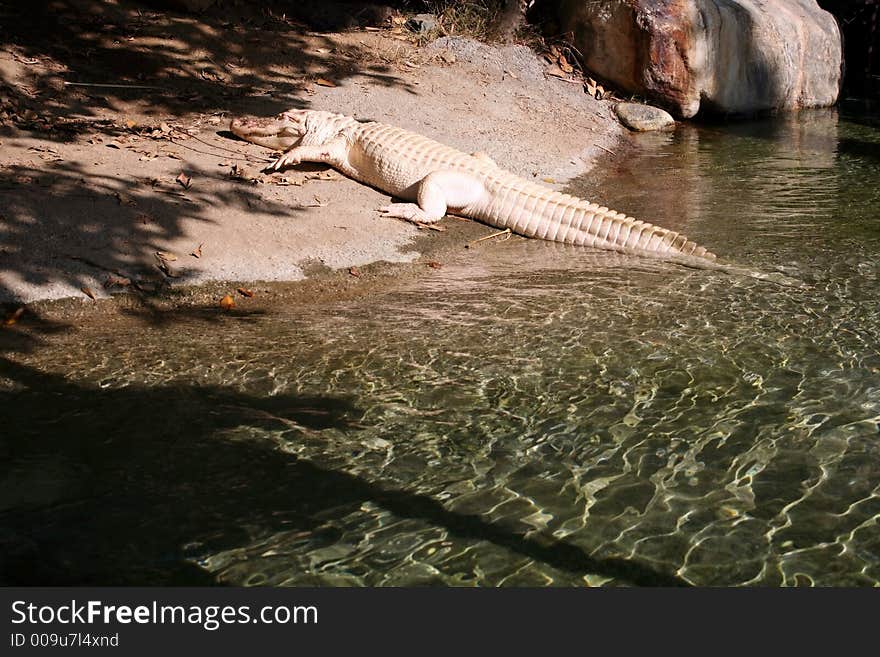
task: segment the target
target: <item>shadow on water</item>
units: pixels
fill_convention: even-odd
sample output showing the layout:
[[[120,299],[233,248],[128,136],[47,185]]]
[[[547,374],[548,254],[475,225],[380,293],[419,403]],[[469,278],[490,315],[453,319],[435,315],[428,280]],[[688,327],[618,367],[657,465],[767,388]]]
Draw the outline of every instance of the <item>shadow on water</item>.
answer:
[[[841,139],[838,143],[838,152],[842,154],[859,158],[868,158],[876,161],[880,161],[880,144],[863,140],[851,139]]]
[[[624,559],[593,559],[574,545],[525,537],[474,515],[453,513],[431,497],[392,489],[282,452],[273,441],[224,440],[224,431],[244,426],[260,429],[284,429],[315,438],[320,430],[330,428],[355,429],[362,413],[347,397],[279,395],[259,397],[221,386],[176,385],[111,388],[85,386],[55,374],[43,372],[0,358],[0,376],[13,384],[0,394],[0,404],[7,409],[0,449],[6,463],[0,519],[3,560],[0,580],[5,585],[190,585],[215,583],[211,575],[194,564],[197,554],[240,546],[260,531],[310,531],[319,526],[326,511],[372,502],[400,517],[425,521],[466,539],[486,541],[569,572],[594,573],[641,585],[684,585],[677,578]],[[150,423],[130,424],[129,416],[144,417],[143,408],[153,409]]]

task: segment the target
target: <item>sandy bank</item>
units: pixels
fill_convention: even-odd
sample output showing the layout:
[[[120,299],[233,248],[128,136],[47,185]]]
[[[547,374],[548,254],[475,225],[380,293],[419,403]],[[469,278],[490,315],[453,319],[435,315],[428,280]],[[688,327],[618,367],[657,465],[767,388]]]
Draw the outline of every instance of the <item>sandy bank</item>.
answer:
[[[458,247],[469,229],[437,233],[377,215],[388,196],[313,165],[269,176],[259,173],[270,152],[236,140],[224,131],[232,114],[271,114],[292,107],[324,109],[399,125],[469,152],[484,150],[506,169],[557,186],[590,167],[596,157],[614,147],[622,132],[607,102],[593,100],[575,83],[546,75],[546,63],[523,46],[494,47],[466,40],[443,40],[419,48],[402,29],[319,34],[287,21],[224,23],[165,14],[145,16],[123,5],[101,8],[100,30],[74,12],[54,40],[23,23],[10,50],[0,53],[0,74],[5,94],[0,113],[0,301],[20,303],[69,297],[100,297],[137,288],[148,294],[165,288],[221,281],[297,281],[314,271],[343,270],[378,262],[413,262],[428,248]]]

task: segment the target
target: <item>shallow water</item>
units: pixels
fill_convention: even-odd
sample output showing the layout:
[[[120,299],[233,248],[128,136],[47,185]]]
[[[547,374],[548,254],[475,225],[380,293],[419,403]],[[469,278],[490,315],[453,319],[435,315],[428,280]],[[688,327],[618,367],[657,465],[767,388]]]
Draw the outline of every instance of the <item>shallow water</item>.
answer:
[[[880,130],[870,115],[843,110],[732,126],[683,127],[674,133],[642,136],[630,157],[573,185],[571,191],[683,233],[732,262],[765,271],[780,270],[810,285],[799,289],[658,262],[521,239],[483,245],[378,298],[238,316],[181,315],[146,326],[140,320],[47,335],[41,348],[11,352],[0,363],[4,462],[0,522],[7,583],[220,583],[255,585],[610,585],[655,584],[870,585],[880,583],[880,351],[878,345],[880,286]]]

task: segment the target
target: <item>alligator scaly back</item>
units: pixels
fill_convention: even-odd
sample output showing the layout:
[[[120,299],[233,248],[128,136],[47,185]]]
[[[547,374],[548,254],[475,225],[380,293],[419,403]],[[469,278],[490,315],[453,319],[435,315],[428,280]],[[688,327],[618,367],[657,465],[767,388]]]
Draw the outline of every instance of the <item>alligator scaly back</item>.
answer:
[[[304,161],[328,163],[346,175],[409,202],[392,204],[381,209],[386,215],[426,224],[438,221],[448,212],[473,219],[529,237],[664,259],[692,267],[721,271],[786,285],[800,284],[781,274],[756,272],[742,267],[717,262],[716,255],[680,234],[574,196],[556,191],[506,171],[483,153],[467,154],[419,134],[395,126],[374,122],[361,123],[343,115],[314,110],[289,110],[273,120],[233,119],[231,132],[254,143],[277,144],[282,134],[287,149],[271,168],[277,169]]]

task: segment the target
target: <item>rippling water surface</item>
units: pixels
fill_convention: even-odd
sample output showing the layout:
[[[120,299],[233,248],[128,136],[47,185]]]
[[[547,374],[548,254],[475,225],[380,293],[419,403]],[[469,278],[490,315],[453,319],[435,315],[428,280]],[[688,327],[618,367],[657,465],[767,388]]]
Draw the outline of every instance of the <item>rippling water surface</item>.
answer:
[[[573,185],[571,191],[682,232],[730,261],[763,270],[780,270],[810,285],[798,288],[517,238],[464,252],[443,267],[377,298],[319,306],[282,308],[265,315],[122,323],[47,336],[41,348],[7,355],[0,370],[5,435],[0,539],[8,555],[7,581],[30,583],[219,583],[290,585],[597,585],[663,584],[868,585],[880,584],[880,314],[880,129],[869,115],[841,110],[732,126],[684,127],[674,133],[639,137],[635,153]]]

